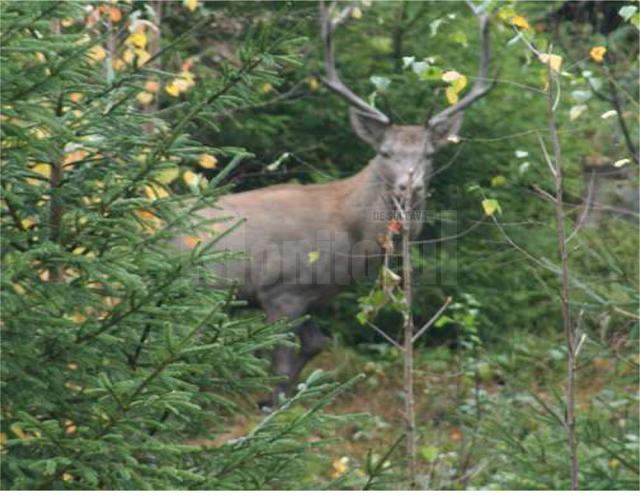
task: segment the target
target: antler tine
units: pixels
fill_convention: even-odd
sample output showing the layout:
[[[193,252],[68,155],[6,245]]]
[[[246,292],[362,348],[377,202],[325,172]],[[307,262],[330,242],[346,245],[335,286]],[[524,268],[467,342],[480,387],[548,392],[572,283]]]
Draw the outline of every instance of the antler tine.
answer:
[[[481,43],[480,64],[477,77],[473,86],[469,92],[460,101],[437,114],[429,120],[429,126],[436,126],[455,114],[463,110],[488,93],[493,88],[494,84],[488,77],[491,54],[490,47],[490,29],[489,16],[479,8],[474,5],[470,0],[466,2],[479,20]]]
[[[321,29],[324,46],[324,53],[326,77],[322,79],[323,83],[331,90],[345,99],[354,107],[368,116],[385,124],[390,123],[390,119],[382,112],[369,104],[350,90],[341,80],[335,64],[335,51],[333,43],[333,34],[337,26],[346,20],[354,7],[352,5],[345,7],[335,19],[331,19],[331,13],[335,8],[337,1],[332,2],[329,7],[326,6],[324,0],[320,0],[320,15]]]

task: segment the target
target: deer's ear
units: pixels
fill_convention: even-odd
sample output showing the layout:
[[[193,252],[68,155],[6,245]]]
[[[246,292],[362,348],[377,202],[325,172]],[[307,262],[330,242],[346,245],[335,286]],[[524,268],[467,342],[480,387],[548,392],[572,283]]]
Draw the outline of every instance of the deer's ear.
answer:
[[[374,118],[369,116],[350,106],[349,112],[350,120],[354,132],[364,141],[371,145],[374,149],[378,149],[383,140],[388,125]]]
[[[441,123],[434,126],[431,130],[432,142],[436,148],[442,147],[450,142],[449,138],[457,135],[461,127],[463,119],[463,112],[458,112]]]

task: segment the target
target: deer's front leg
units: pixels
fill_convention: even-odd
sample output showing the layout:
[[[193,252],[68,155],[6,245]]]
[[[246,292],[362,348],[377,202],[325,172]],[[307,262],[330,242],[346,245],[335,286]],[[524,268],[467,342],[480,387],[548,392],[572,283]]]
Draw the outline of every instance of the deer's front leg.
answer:
[[[294,333],[299,341],[300,347],[297,349],[290,347],[280,346],[275,349],[273,355],[273,374],[279,376],[286,376],[285,380],[277,385],[273,392],[272,404],[276,404],[281,393],[289,397],[293,392],[304,366],[314,357],[323,350],[329,340],[327,336],[323,334],[313,319],[308,319],[295,328]]]

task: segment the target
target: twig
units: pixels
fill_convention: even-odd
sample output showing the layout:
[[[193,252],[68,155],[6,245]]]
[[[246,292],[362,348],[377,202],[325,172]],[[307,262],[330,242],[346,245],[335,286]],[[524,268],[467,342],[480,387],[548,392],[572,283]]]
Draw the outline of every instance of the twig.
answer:
[[[567,243],[580,231],[586,222],[591,205],[593,197],[593,193],[595,178],[595,171],[592,171],[590,179],[588,184],[587,195],[585,200],[584,207],[577,221],[577,223],[572,233],[567,237],[566,242]]]
[[[428,330],[436,321],[446,309],[452,301],[452,297],[448,296],[445,301],[445,302],[442,306],[430,320],[415,334],[412,340],[414,342],[418,340],[422,334]]]
[[[401,345],[376,325],[374,323],[367,321],[367,324],[373,329],[395,346],[399,349],[402,350],[404,349],[402,345]]]

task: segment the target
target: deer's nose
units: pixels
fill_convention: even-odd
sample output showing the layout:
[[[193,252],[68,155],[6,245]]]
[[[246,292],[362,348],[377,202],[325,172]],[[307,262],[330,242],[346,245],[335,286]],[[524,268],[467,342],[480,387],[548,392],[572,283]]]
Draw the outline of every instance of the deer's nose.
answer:
[[[410,184],[408,180],[400,181],[396,184],[395,191],[396,189],[396,194],[401,195],[405,195]],[[423,181],[417,182],[415,180],[411,186],[411,194],[419,194],[424,192],[424,184],[421,182]]]

